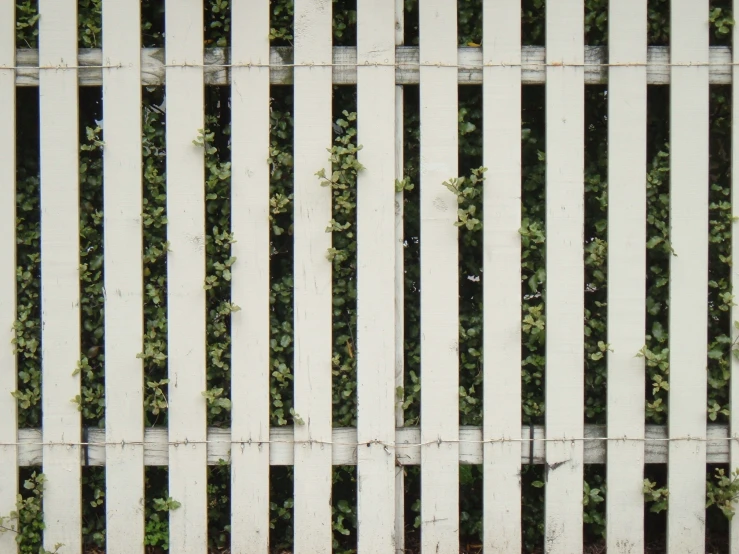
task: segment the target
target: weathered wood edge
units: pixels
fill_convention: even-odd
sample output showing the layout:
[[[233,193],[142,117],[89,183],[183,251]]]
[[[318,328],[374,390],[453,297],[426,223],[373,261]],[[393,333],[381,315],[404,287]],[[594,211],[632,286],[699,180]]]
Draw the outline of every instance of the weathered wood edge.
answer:
[[[146,428],[145,435],[145,466],[168,466],[168,437],[166,427]],[[271,428],[270,435],[270,465],[293,465],[293,427]],[[356,428],[333,428],[333,465],[356,465],[355,447],[351,445],[357,442]],[[21,429],[18,434],[19,450],[19,463],[21,467],[42,465],[41,429]],[[400,465],[420,465],[420,446],[403,447],[404,444],[417,445],[420,441],[420,429],[416,427],[396,428],[397,460]],[[667,430],[665,426],[646,425],[645,464],[667,463]],[[707,463],[713,464],[729,462],[729,434],[727,425],[710,425],[708,429],[707,452]],[[482,441],[481,427],[460,426],[460,463],[467,465],[483,464],[482,444],[463,441]],[[529,443],[530,427],[522,426],[521,464],[544,464],[544,426],[533,426],[534,441]],[[228,460],[231,438],[230,428],[208,428],[208,465],[217,465],[220,460]],[[606,464],[606,441],[586,440],[584,446],[585,464]],[[81,465],[105,466],[105,447],[101,445],[93,445],[82,449]],[[605,425],[586,425],[585,438],[601,438],[606,436]],[[88,437],[90,443],[105,443],[105,429],[90,428]]]
[[[205,85],[230,85],[230,71],[226,66],[230,61],[230,49],[216,48],[205,50]],[[419,81],[419,51],[417,47],[398,46],[396,50],[396,85],[417,85]],[[480,48],[461,47],[458,52],[459,67],[458,76],[461,85],[482,85],[482,52]],[[356,47],[333,47],[333,84],[356,85]],[[545,83],[545,47],[525,46],[522,50],[522,83],[530,85]],[[270,83],[274,85],[291,85],[293,81],[293,49],[289,47],[272,47],[270,54]],[[79,86],[102,86],[102,49],[79,49]],[[653,46],[648,49],[647,76],[648,85],[666,85],[670,83],[670,61],[669,48]],[[608,75],[607,49],[600,46],[585,46],[585,84],[606,84]],[[142,49],[142,85],[147,86],[162,86],[165,80],[164,48],[159,48]],[[38,87],[38,49],[18,49],[16,57],[16,85],[22,87]],[[710,48],[710,84],[732,84],[732,55],[730,47],[716,46]],[[8,69],[0,65],[0,71]]]

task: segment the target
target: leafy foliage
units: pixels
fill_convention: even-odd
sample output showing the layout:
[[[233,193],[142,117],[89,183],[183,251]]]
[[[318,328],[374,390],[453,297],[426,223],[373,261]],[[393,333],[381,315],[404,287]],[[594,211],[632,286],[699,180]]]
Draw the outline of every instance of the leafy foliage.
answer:
[[[583,491],[583,520],[589,535],[592,537],[601,537],[605,536],[606,524],[605,514],[603,508],[605,500],[606,485],[604,476],[598,471],[587,467]]]
[[[18,494],[16,500],[16,509],[7,516],[0,516],[0,533],[10,532],[15,534],[15,538],[20,554],[56,554],[63,545],[58,543],[52,551],[45,550],[42,545],[43,540],[42,535],[44,527],[43,514],[43,494],[46,478],[44,474],[33,472],[23,484],[23,493]]]
[[[332,264],[333,270],[332,290],[334,351],[332,356],[333,386],[333,420],[335,426],[356,426],[356,305],[357,291],[356,282],[357,254],[356,225],[357,175],[363,168],[356,158],[361,147],[356,144],[356,113],[344,110],[343,117],[336,120],[338,134],[329,156],[332,173],[328,176],[322,168],[316,173],[321,185],[330,187],[332,195],[333,216],[325,231],[332,234],[332,246],[327,253],[327,257]]]
[[[656,483],[648,479],[644,480],[643,492],[646,504],[651,504],[650,511],[654,513],[658,513],[667,509],[668,505],[669,492],[666,486],[658,487]]]
[[[727,519],[730,520],[735,516],[735,504],[739,497],[739,468],[727,475],[723,468],[717,468],[713,479],[707,478],[707,501],[706,506],[709,507],[714,505],[718,507]]]
[[[146,514],[145,539],[144,543],[148,546],[160,546],[164,550],[168,550],[169,542],[168,512],[178,509],[182,505],[178,502],[170,497],[153,498],[151,505],[147,506]]]

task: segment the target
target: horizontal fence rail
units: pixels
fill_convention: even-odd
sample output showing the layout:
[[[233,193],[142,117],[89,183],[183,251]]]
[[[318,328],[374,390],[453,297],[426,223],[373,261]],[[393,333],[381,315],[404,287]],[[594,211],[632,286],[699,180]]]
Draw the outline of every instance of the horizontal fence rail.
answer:
[[[230,429],[208,428],[207,441],[170,441],[165,428],[147,428],[144,437],[144,463],[148,466],[168,466],[168,447],[186,448],[195,444],[207,444],[208,465],[230,460],[230,449],[240,448],[242,444],[269,445],[270,465],[294,465],[294,449],[302,444],[329,444],[333,446],[332,465],[357,465],[357,448],[371,443],[357,441],[357,431],[353,428],[333,428],[331,441],[295,440],[292,427],[272,427],[268,441],[232,441]],[[586,425],[584,436],[574,439],[583,443],[585,464],[605,464],[607,443],[635,442],[644,443],[646,464],[667,464],[668,444],[672,442],[692,443],[705,442],[707,453],[707,464],[729,463],[730,444],[739,442],[739,437],[731,437],[726,425],[709,425],[706,440],[692,437],[668,437],[666,426],[647,425],[643,439],[632,439],[627,437],[607,438],[605,425]],[[546,438],[544,425],[522,426],[520,438],[483,440],[482,429],[478,427],[460,426],[459,437],[459,463],[467,465],[483,465],[483,444],[520,443],[521,464],[545,464],[545,449],[548,442],[572,442],[568,440]],[[389,445],[397,449],[396,459],[398,465],[421,465],[421,430],[416,427],[397,428],[395,442]],[[17,443],[9,443],[18,448],[19,466],[41,466],[43,440],[39,429],[20,429]],[[87,431],[87,440],[83,443],[80,464],[94,466],[105,465],[105,452],[106,442],[104,429],[92,428]],[[125,449],[137,443],[118,442],[114,445]],[[68,443],[56,442],[46,447],[66,448]],[[433,441],[423,444],[430,445],[439,443]]]
[[[271,85],[293,85],[295,63],[292,47],[271,47],[269,63],[232,63],[230,48],[207,48],[204,52],[204,77],[206,85],[230,85],[230,67],[269,67]],[[649,46],[646,64],[633,62],[609,63],[606,47],[585,45],[584,60],[585,85],[602,84],[608,82],[608,67],[646,65],[648,85],[670,85],[672,63],[669,47]],[[458,81],[462,85],[483,85],[483,67],[509,67],[519,64],[483,62],[482,49],[474,47],[459,47],[457,57]],[[521,83],[529,85],[546,83],[546,47],[524,46],[521,50]],[[333,47],[332,78],[334,84],[354,86],[357,82],[357,48]],[[102,86],[102,69],[112,66],[103,65],[102,49],[80,49],[77,66],[80,86]],[[419,85],[420,55],[418,47],[398,46],[396,52],[396,84],[401,85]],[[0,70],[15,70],[17,87],[38,87],[38,51],[33,49],[17,49],[16,67],[0,66]],[[163,48],[144,48],[141,52],[141,81],[144,86],[164,85],[166,68]],[[730,47],[715,46],[710,48],[708,67],[711,84],[731,84],[733,63]],[[49,66],[55,69],[69,69],[73,66]],[[450,66],[442,63],[429,63],[428,66]],[[305,64],[316,68],[322,64]],[[379,67],[385,62],[376,62]],[[183,64],[174,64],[177,68]]]

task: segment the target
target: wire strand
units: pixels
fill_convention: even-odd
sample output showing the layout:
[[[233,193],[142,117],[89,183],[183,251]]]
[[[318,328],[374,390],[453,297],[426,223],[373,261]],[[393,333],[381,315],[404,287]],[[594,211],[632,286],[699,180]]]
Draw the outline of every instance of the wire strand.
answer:
[[[307,445],[357,447],[363,446],[368,447],[375,445],[397,449],[418,448],[446,444],[476,444],[481,445],[492,444],[539,442],[545,443],[552,442],[566,443],[587,442],[701,442],[739,441],[739,435],[723,437],[693,437],[689,436],[677,437],[569,437],[558,438],[552,437],[515,437],[477,440],[467,439],[440,439],[414,443],[395,443],[376,440],[359,442],[328,441],[315,439],[301,440],[282,440],[278,439],[260,440],[255,439],[237,440],[192,440],[186,439],[179,441],[88,441],[84,442],[68,441],[32,441],[0,442],[0,447],[57,446],[71,447],[76,446],[88,447],[127,446],[160,446],[164,444],[177,447],[182,446],[217,444],[221,445],[226,444],[246,446],[259,446],[272,444],[289,445]]]
[[[725,68],[739,66],[739,62],[626,62],[608,62],[598,63],[586,62],[580,63],[544,62],[498,63],[486,62],[475,64],[453,64],[438,62],[384,62],[348,63],[344,62],[334,63],[309,62],[305,63],[263,63],[255,62],[233,63],[170,63],[152,64],[152,68],[187,68],[220,69],[247,68],[291,69],[300,67],[315,68],[330,68],[393,67],[397,69],[408,68],[412,69],[424,67],[433,68],[453,68],[465,70],[481,70],[487,67],[533,69],[538,69],[550,67],[598,68],[625,67],[666,68],[679,67],[720,67]],[[0,65],[0,71],[37,71],[41,70],[50,71],[83,70],[106,69],[130,69],[131,65],[117,64],[67,65],[17,66]]]

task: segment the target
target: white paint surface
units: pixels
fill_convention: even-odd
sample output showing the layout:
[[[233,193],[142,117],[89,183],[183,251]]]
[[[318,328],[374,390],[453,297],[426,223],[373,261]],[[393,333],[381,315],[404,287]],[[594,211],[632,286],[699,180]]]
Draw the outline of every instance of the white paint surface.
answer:
[[[706,437],[707,351],[708,234],[709,156],[709,67],[676,66],[672,68],[670,103],[670,238],[675,254],[670,260],[670,287],[669,328],[670,336],[669,413],[668,423],[670,436]],[[669,452],[668,479],[667,546],[670,551],[677,549],[686,554],[693,554],[705,552],[706,452],[705,442],[671,442]],[[671,62],[680,64],[708,62],[709,40],[708,18],[709,6],[708,0],[692,0],[688,2],[673,2],[671,6]]]
[[[565,439],[582,436],[584,424],[583,404],[584,398],[584,237],[584,69],[575,65],[557,66],[553,64],[582,64],[584,60],[583,37],[583,22],[584,10],[582,0],[557,0],[547,3],[546,25],[547,57],[546,84],[546,332],[545,414],[547,438]],[[582,491],[583,487],[583,443],[575,442],[547,442],[545,477],[545,549],[548,554],[576,554],[583,549]]]
[[[269,258],[270,254],[269,187],[269,67],[240,67],[232,69],[231,108],[232,195],[231,218],[235,242],[232,247],[232,254],[236,259],[232,269],[232,301],[242,309],[232,314],[232,440],[246,442],[231,448],[231,547],[233,552],[266,554],[269,549],[269,467],[270,445],[261,443],[269,438],[270,316]],[[236,0],[232,5],[232,34],[232,59],[241,63],[261,63],[269,58],[269,1]]]
[[[358,5],[358,83],[358,142],[362,147],[357,158],[364,168],[358,175],[357,210],[358,245],[357,258],[357,349],[358,441],[365,442],[379,441],[392,444],[395,436],[396,324],[395,299],[396,281],[394,248],[396,236],[395,202],[396,102],[394,67],[370,65],[376,62],[393,62],[395,51],[395,3],[389,1],[359,0]],[[358,549],[360,553],[395,554],[395,449],[376,443],[358,449]]]
[[[17,439],[17,401],[10,394],[16,390],[17,372],[15,348],[11,342],[14,337],[13,324],[16,319],[16,269],[15,198],[16,151],[15,120],[15,80],[13,72],[0,70],[0,124],[0,149],[4,154],[0,159],[0,235],[0,369],[0,443],[14,443]],[[0,446],[0,496],[0,518],[15,510],[16,496],[18,489],[17,446]],[[11,0],[0,0],[0,67],[15,65],[15,2]],[[13,532],[0,533],[0,551],[12,554],[18,550]],[[2,526],[17,529],[16,521],[3,520]]]
[[[143,363],[136,355],[143,350],[143,273],[142,250],[142,182],[140,37],[140,7],[137,1],[105,0],[103,4],[103,41],[104,58],[112,64],[121,64],[120,68],[103,70],[104,171],[104,198],[105,358],[106,441],[113,444],[106,446],[106,550],[111,554],[131,554],[144,552],[144,450],[142,445],[124,445],[143,441]]]
[[[606,512],[608,549],[619,554],[642,551],[644,547],[644,506],[643,487],[644,443],[638,441],[645,434],[644,359],[633,355],[645,345],[646,247],[646,142],[647,74],[645,66],[610,67],[608,97],[609,154],[608,297],[608,342],[612,350],[607,353],[608,370],[607,391],[608,437],[629,437],[637,440],[610,442],[608,446]],[[647,61],[647,0],[625,0],[610,4],[609,32],[610,62],[617,64]]]
[[[80,357],[79,259],[78,94],[76,69],[63,67],[74,66],[77,55],[77,3],[72,0],[39,0],[39,59],[42,66],[62,66],[62,69],[43,69],[39,76],[40,117],[41,250],[42,370],[42,421],[44,442],[64,442],[79,443],[81,436],[79,410],[71,400],[80,394],[80,375],[73,375]],[[79,554],[82,548],[81,535],[80,446],[45,446],[43,454],[43,471],[46,476],[44,492],[44,548],[52,551],[57,543],[64,544],[65,554]]]
[[[167,0],[165,6],[166,24],[166,59],[169,64],[193,64],[187,67],[168,67],[166,71],[167,233],[170,246],[167,254],[168,316],[169,439],[181,441],[198,441],[206,438],[206,401],[202,394],[206,387],[205,227],[204,152],[202,147],[193,144],[204,124],[204,94],[202,62],[203,58],[203,0]],[[206,449],[204,444],[185,444],[169,447],[169,495],[182,505],[169,513],[170,553],[187,554],[205,551],[207,546],[207,482]]]
[[[488,1],[483,4],[483,59],[485,64],[506,64],[510,66],[486,67],[483,71],[483,164],[488,170],[485,174],[483,205],[484,212],[483,243],[483,325],[484,355],[483,400],[484,412],[483,435],[486,440],[520,438],[521,426],[521,239],[519,231],[521,227],[521,68],[515,66],[521,62],[520,0]],[[486,444],[484,449],[483,490],[483,537],[485,550],[491,552],[517,552],[521,550],[521,493],[520,480],[521,458],[516,442]]]
[[[396,192],[395,199],[395,347],[395,390],[402,390],[404,386],[405,362],[405,327],[404,293],[405,289],[404,238],[404,192]],[[402,466],[396,464],[395,477],[395,554],[405,554],[405,471]],[[395,179],[401,181],[404,176],[404,87],[396,84],[395,89]],[[395,46],[402,45],[404,40],[404,0],[395,0]],[[402,396],[398,395],[395,400],[395,427],[403,427],[405,421]]]
[[[294,272],[295,278],[294,301],[295,358],[294,377],[294,409],[305,424],[296,426],[295,435],[297,440],[315,440],[330,441],[332,428],[332,268],[326,254],[331,246],[331,234],[325,231],[332,217],[331,189],[322,186],[315,173],[323,168],[329,176],[331,172],[328,149],[332,142],[331,67],[295,67],[294,106],[295,121],[294,134]],[[330,551],[332,546],[331,479],[331,445],[304,444],[295,446],[294,490],[295,494],[294,515],[295,554],[307,554]],[[314,62],[318,64],[331,62],[331,46],[332,4],[330,0],[295,0],[295,56],[298,63]]]
[[[457,198],[442,183],[458,176],[458,120],[457,69],[453,67],[434,67],[429,64],[457,64],[456,32],[457,24],[456,2],[427,2],[420,3],[420,54],[422,63],[427,63],[420,70],[421,165],[420,169],[421,265],[421,357],[422,371],[421,406],[421,441],[456,440],[459,432],[458,375],[459,360],[458,265]],[[459,488],[458,443],[447,442],[422,447],[421,492],[421,546],[423,554],[457,552],[459,547]]]

